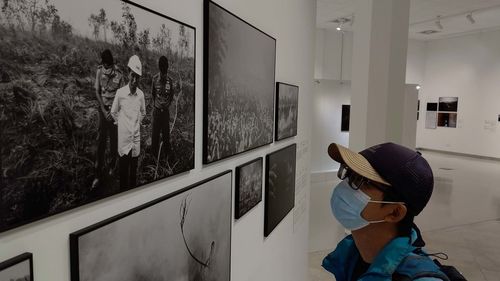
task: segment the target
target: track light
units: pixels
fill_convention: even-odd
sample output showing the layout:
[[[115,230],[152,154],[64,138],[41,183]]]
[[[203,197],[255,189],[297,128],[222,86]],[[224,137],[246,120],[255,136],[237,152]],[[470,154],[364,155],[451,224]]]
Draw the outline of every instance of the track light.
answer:
[[[421,88],[420,84],[419,86],[418,84],[416,87],[416,90],[420,90]]]
[[[339,24],[336,29],[338,31],[342,31],[342,24]]]
[[[440,30],[444,29],[443,25],[441,23],[441,17],[439,14],[436,19],[435,23],[438,29],[442,29]]]
[[[470,13],[466,15],[467,20],[472,24],[474,24],[476,22],[472,15],[472,13]]]

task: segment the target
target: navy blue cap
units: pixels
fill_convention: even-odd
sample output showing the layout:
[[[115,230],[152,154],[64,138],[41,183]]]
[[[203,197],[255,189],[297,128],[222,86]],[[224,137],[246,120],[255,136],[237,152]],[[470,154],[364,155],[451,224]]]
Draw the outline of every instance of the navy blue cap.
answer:
[[[403,146],[392,143],[384,143],[365,149],[359,153],[364,157],[382,178],[390,184],[390,190],[394,192],[400,199],[407,204],[409,212],[415,216],[421,212],[427,204],[433,192],[434,180],[432,169],[426,160],[422,157],[420,153]]]

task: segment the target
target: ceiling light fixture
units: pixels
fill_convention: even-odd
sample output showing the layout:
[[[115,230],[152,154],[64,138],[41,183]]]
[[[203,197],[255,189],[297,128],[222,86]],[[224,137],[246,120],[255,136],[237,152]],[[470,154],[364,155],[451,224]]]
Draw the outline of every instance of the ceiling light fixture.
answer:
[[[439,30],[440,28],[441,30],[444,29],[443,25],[441,23],[441,17],[439,14],[436,19],[435,23]]]
[[[416,90],[420,90],[421,88],[420,84],[419,86],[418,84],[416,87]]]
[[[476,22],[472,15],[472,12],[468,14],[467,13],[466,17],[468,21],[472,24],[476,24],[474,23]]]

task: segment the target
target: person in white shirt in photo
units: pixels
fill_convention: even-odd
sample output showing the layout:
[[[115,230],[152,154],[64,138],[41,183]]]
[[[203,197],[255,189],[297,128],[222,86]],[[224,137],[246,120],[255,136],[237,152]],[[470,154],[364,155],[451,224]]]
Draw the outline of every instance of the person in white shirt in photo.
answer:
[[[142,121],[146,114],[145,107],[145,99],[142,90],[138,88],[139,80],[142,75],[142,65],[138,56],[134,54],[129,60],[128,64],[129,72],[129,83],[118,90],[114,99],[111,110],[111,114],[118,126],[118,146],[120,177],[120,188],[125,189],[136,187],[136,180],[138,157],[140,154],[140,130]]]

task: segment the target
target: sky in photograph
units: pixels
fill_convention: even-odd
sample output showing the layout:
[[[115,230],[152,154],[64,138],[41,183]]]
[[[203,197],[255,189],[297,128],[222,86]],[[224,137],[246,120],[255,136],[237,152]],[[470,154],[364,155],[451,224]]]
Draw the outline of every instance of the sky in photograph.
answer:
[[[225,77],[230,81],[240,87],[242,86],[253,95],[259,98],[259,100],[266,100],[271,99],[271,106],[275,86],[274,82],[275,76],[275,41],[266,35],[226,12],[221,12],[222,20],[227,27],[221,31],[221,35],[228,47],[221,69]],[[212,4],[211,9],[221,9]]]
[[[100,0],[49,0],[49,3],[54,4],[57,9],[61,19],[71,24],[73,28],[73,33],[93,39],[95,39],[92,32],[93,28],[89,24],[88,19],[91,14],[98,14],[101,8],[105,9],[109,22],[114,21],[121,22],[122,6],[122,1],[116,0],[108,0],[104,1]],[[162,24],[165,24],[171,30],[172,38],[172,43],[176,48],[179,37],[179,29],[180,25],[178,23],[136,7],[129,4],[132,13],[135,17],[139,32],[145,29],[150,29],[150,34],[153,38],[159,32]],[[186,28],[187,31],[192,45],[194,41],[194,33],[192,29]],[[113,37],[111,29],[108,29],[107,34],[108,41]],[[189,56],[193,57],[193,49],[191,45]],[[102,29],[100,38],[103,39]]]

